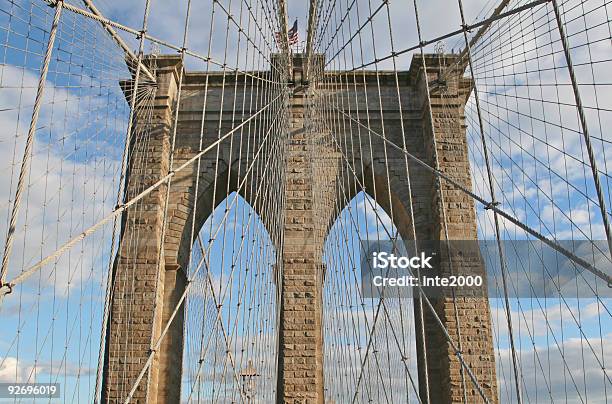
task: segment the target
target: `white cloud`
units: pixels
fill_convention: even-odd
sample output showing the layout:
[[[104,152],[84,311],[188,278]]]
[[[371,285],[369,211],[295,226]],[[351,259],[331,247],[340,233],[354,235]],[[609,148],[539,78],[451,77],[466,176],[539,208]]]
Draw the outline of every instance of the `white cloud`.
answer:
[[[19,382],[24,382],[28,380],[29,376],[33,370],[33,366],[25,366],[20,363],[15,357],[5,357],[0,359],[0,382],[8,383]]]
[[[73,363],[58,362],[54,364],[41,362],[34,364],[15,357],[6,356],[8,357],[0,357],[0,382],[9,383],[32,383],[40,380],[40,376],[57,376],[59,373],[68,377],[77,377],[81,378],[89,376],[95,373],[95,369],[86,367]]]
[[[604,309],[600,306],[598,311],[598,302],[591,302],[580,307],[576,306],[567,306],[563,304],[552,304],[550,299],[541,298],[539,303],[523,301],[520,309],[511,309],[511,318],[515,331],[521,328],[524,338],[529,339],[547,335],[547,333],[558,333],[564,326],[572,328],[576,326],[574,319],[580,318],[581,321],[587,321],[599,316]],[[500,337],[508,337],[507,318],[505,309],[500,305],[491,307],[491,315],[495,328],[496,334]]]
[[[74,137],[63,140],[60,150],[53,148],[59,137],[52,127],[48,142],[38,137],[31,172],[31,181],[21,218],[9,279],[20,270],[54,250],[60,244],[112,209],[115,189],[110,177],[93,175],[95,163],[67,157],[69,150],[79,144]],[[590,174],[581,163],[553,150],[558,147],[577,159],[584,160],[582,140],[566,129],[562,137],[557,124],[576,130],[578,123],[573,108],[559,110],[556,99],[573,103],[570,87],[564,86],[558,90],[538,85],[568,78],[553,70],[544,73],[519,74],[515,82],[497,89],[510,97],[494,96],[486,98],[489,103],[501,108],[513,94],[507,89],[517,83],[516,95],[537,98],[531,102],[523,100],[506,108],[512,110],[506,118],[537,138],[534,145],[521,143],[524,148],[512,147],[506,155],[499,154],[499,166],[519,168],[516,158],[532,153],[545,163],[531,164],[523,170],[535,180],[535,174],[549,169],[581,189]],[[535,205],[540,209],[536,218],[519,201],[535,202],[544,193],[560,201],[568,191],[564,181],[539,178],[538,184],[511,175],[516,184],[502,184],[507,200],[513,201],[512,212],[522,221],[534,220],[557,225],[557,237],[568,236],[569,223],[548,204]],[[74,286],[91,274],[99,282],[105,267],[103,250],[97,249],[107,240],[95,235],[62,257],[53,272],[45,271],[43,281],[51,274],[61,289],[53,292],[65,296],[69,280]],[[501,35],[499,52],[516,51],[503,65],[497,57],[488,62],[482,59],[482,69],[493,69],[496,75],[509,75],[535,64],[525,59],[534,54],[533,49],[549,40],[526,30],[523,35],[511,39]],[[0,123],[8,135],[0,139],[0,165],[17,170],[30,112],[25,106],[17,118],[17,112],[0,113]],[[181,41],[186,1],[174,2],[153,2],[149,33],[178,45]],[[457,4],[437,0],[432,2],[418,1],[425,40],[461,27]],[[23,95],[24,105],[31,105],[35,92],[36,76],[5,65],[3,71],[6,82],[20,83],[17,88],[4,87],[0,93],[0,109],[14,106],[16,100]],[[413,9],[409,3],[390,2],[396,51],[417,43]],[[188,46],[203,54],[207,53],[211,2],[193,2]],[[390,45],[386,33],[386,14],[384,10],[374,21],[375,39],[368,29],[364,30],[364,56],[358,55],[356,64],[373,60],[374,45],[379,58],[389,53]],[[102,8],[108,16],[136,28],[140,27],[144,0],[119,2],[102,2]],[[380,209],[373,209],[368,201],[363,199],[354,204],[353,210],[368,222],[369,238],[387,237],[385,230],[373,231],[377,224],[392,234],[393,225],[390,218]],[[49,122],[52,105],[64,102],[66,118],[78,117],[78,98],[68,90],[56,88],[49,82],[41,122]],[[602,238],[603,234],[591,204],[571,199],[574,208],[570,216],[577,226],[594,225],[593,238]],[[535,336],[546,334],[545,319],[549,321],[553,330],[559,330],[562,314],[567,318],[569,312],[531,310],[525,313],[533,322]],[[217,60],[224,60],[226,18],[218,5],[213,33],[212,53]],[[17,173],[0,178],[0,206],[9,209]],[[31,368],[19,366],[15,358],[6,356],[0,369],[0,378],[16,375],[21,379]],[[568,339],[563,344],[568,364],[580,364],[580,340]],[[358,0],[361,22],[352,11],[352,32],[341,32],[352,34],[369,13],[369,4],[364,0]],[[228,64],[233,65],[237,53],[235,28],[229,22]],[[465,0],[468,21],[473,21],[485,2],[481,0]],[[610,113],[601,113],[603,125],[593,124],[592,131],[609,139]],[[479,211],[480,222],[490,224],[481,228],[481,235],[491,236],[492,211]],[[525,361],[522,369],[526,381],[538,380],[538,369]],[[589,382],[603,379],[593,362],[584,366]],[[596,58],[609,52],[609,40],[590,47]],[[553,386],[568,385],[561,372],[555,372],[548,380]],[[591,303],[581,311],[586,321],[599,314]],[[479,89],[486,90],[488,78],[485,73],[477,73]],[[598,400],[601,386],[589,386],[589,399]],[[305,26],[305,7],[290,12],[290,16],[299,15],[301,26]],[[542,92],[534,94],[518,87],[527,81]],[[399,59],[398,68],[407,68],[412,56],[408,54]],[[502,221],[509,234],[523,233],[511,223]],[[234,1],[231,12],[237,19],[243,2]],[[585,89],[585,105],[595,104],[594,94]],[[582,47],[573,52],[577,59],[585,58],[588,48]],[[609,109],[611,97],[600,95],[598,102]],[[331,371],[337,354],[347,347],[343,346],[329,355]],[[497,178],[511,178],[499,167],[493,167]],[[480,171],[474,178],[476,187],[486,184]],[[521,136],[519,131],[503,127],[506,136]],[[205,65],[190,59],[190,68],[202,70]],[[564,365],[552,360],[545,366],[561,370]],[[549,58],[547,64],[563,65],[561,58]],[[530,385],[530,397],[545,384]],[[65,134],[79,127],[73,122],[69,122]],[[612,68],[596,77],[602,81],[608,77]],[[215,289],[221,290],[219,278],[213,275]],[[331,16],[330,33],[338,16],[335,12]],[[527,116],[551,121],[546,126]],[[501,349],[502,362],[508,359],[508,350]],[[92,142],[89,147],[95,149],[109,146]],[[512,317],[518,323],[525,322],[517,312]],[[448,40],[449,44],[462,43],[462,37]],[[497,147],[502,149],[510,143],[502,139]],[[0,225],[0,234],[7,232],[4,220]],[[262,359],[266,367],[271,368],[271,358]],[[500,335],[505,333],[502,322],[497,325]],[[479,194],[488,195],[488,188],[482,187]],[[487,116],[494,123],[493,111],[492,107]],[[379,68],[390,68],[390,62],[384,62]],[[340,313],[337,319],[346,320],[346,313]],[[389,331],[383,326],[379,326],[379,333]],[[547,397],[546,392],[539,392],[537,397]],[[242,347],[243,342],[235,341],[235,347]],[[546,348],[537,347],[544,357]],[[385,346],[379,346],[381,355],[385,353]],[[135,46],[135,38],[130,37],[130,45]],[[222,0],[221,5],[229,7],[229,2]],[[29,285],[35,288],[37,277]],[[363,314],[366,319],[372,320],[370,314]],[[27,234],[21,229],[27,223]],[[576,368],[576,374],[580,376],[581,368]],[[552,100],[554,105],[543,102]],[[23,218],[27,210],[27,222]],[[554,390],[555,398],[560,390]]]
[[[582,340],[578,338],[568,338],[560,344],[562,355],[556,345],[540,346],[519,350],[522,395],[525,401],[538,402],[584,402],[602,404],[607,401],[605,391],[610,389],[609,373],[605,378],[601,365],[612,361],[612,353],[608,348],[612,342],[612,335],[608,334],[603,337],[603,358],[596,359],[588,350],[587,342],[599,347],[602,342],[597,338]],[[501,402],[516,402],[513,393],[508,393],[514,391],[514,379],[510,377],[511,373],[510,350],[502,348],[499,352],[498,367],[498,375]],[[502,366],[506,378],[499,378],[502,373]]]
[[[47,81],[46,93],[39,121],[39,128],[53,123],[50,129],[37,131],[26,187],[23,195],[7,279],[12,279],[21,271],[54,251],[62,244],[100,219],[114,207],[116,191],[115,176],[119,162],[115,159],[117,154],[105,155],[98,149],[104,142],[108,148],[113,140],[99,136],[93,145],[85,137],[95,124],[86,112],[78,112],[78,105],[87,99]],[[0,176],[0,198],[6,213],[6,221],[0,222],[0,234],[5,235],[21,163],[31,108],[26,107],[11,114],[0,114],[0,119],[7,129],[1,141],[7,146],[0,148],[0,162],[6,165],[3,172],[12,174]],[[64,294],[68,292],[68,283],[76,284],[90,276],[90,269],[99,266],[105,247],[98,242],[108,237],[108,228],[105,236],[101,230],[61,257],[53,270],[51,264],[42,269],[43,288],[53,282],[57,285],[56,293]],[[21,76],[25,87],[32,88],[39,80],[34,74],[6,64],[3,68],[3,80],[18,83]],[[16,99],[18,90],[2,88],[0,92],[0,104],[8,105]],[[28,105],[34,90],[30,89],[25,95],[23,104]],[[94,271],[94,279],[99,282],[103,276],[102,271]],[[58,119],[76,120],[63,127]],[[34,275],[29,284],[35,287],[38,277]]]
[[[35,138],[29,173],[27,177],[15,232],[13,249],[6,280],[10,281],[22,271],[53,252],[64,243],[98,221],[113,209],[117,190],[116,176],[122,149],[120,142],[125,136],[122,111],[114,109],[113,97],[125,106],[124,96],[118,86],[104,97],[88,85],[78,86],[75,78],[71,85],[53,83],[51,74],[47,80]],[[30,375],[46,374],[55,377],[89,376],[97,358],[94,353],[94,364],[90,363],[90,352],[97,352],[100,319],[110,244],[110,224],[67,251],[55,262],[44,266],[3,298],[0,315],[4,320],[0,365],[2,379],[10,381],[26,381]],[[3,242],[6,234],[38,80],[35,71],[6,64],[1,66],[2,80],[0,87],[0,122],[5,130],[0,133],[0,169],[4,174],[0,176],[0,206],[5,213],[0,228]],[[109,118],[105,113],[117,114]]]

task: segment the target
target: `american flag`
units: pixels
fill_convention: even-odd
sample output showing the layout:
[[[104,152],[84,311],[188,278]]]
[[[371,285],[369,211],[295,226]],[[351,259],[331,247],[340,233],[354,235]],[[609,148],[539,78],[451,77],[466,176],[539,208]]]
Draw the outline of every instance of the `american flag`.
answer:
[[[292,27],[288,32],[288,42],[289,46],[297,44],[299,40],[298,33],[298,23],[297,19],[296,19]],[[277,42],[281,42],[281,33],[276,31],[275,35]]]

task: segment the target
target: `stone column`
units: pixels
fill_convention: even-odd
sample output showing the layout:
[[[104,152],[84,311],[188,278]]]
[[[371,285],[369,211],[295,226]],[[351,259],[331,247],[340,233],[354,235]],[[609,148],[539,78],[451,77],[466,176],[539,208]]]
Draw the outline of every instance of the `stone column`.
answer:
[[[151,345],[157,340],[185,285],[186,279],[182,270],[177,266],[166,266],[162,249],[162,233],[166,187],[160,186],[126,211],[123,216],[121,236],[112,276],[113,287],[109,322],[107,331],[102,396],[102,403],[119,403],[124,401],[149,357]],[[150,109],[142,104],[137,107],[136,121],[130,146],[126,187],[127,200],[132,198],[168,173],[173,112],[177,94],[179,64],[173,58],[171,64],[158,60],[156,96],[141,103],[153,103],[153,118],[138,115],[150,113]],[[142,403],[175,403],[180,401],[180,368],[175,368],[182,358],[182,313],[175,321],[148,371],[139,384],[132,401]],[[133,82],[122,83],[129,101]]]
[[[463,71],[453,70],[457,55],[446,55],[440,59],[437,54],[426,57],[434,130],[431,129],[421,57],[415,57],[411,69],[422,107],[423,136],[426,141],[426,161],[433,167],[435,163],[433,132],[436,138],[436,148],[440,170],[468,189],[472,188],[464,112],[464,108],[472,87],[471,81],[463,76]],[[470,296],[460,293],[454,300],[450,293],[431,299],[438,315],[457,347],[460,339],[463,358],[470,367],[491,403],[498,402],[495,361],[489,303],[485,288]],[[454,403],[463,402],[463,393],[460,362],[429,309],[425,306],[424,313],[426,350],[430,398],[430,403]],[[477,240],[476,215],[473,199],[446,181],[441,180],[449,240]],[[441,254],[441,273],[447,275],[451,272],[484,276],[486,286],[486,271],[479,256],[453,255],[451,265],[446,255]],[[445,240],[444,219],[440,194],[432,177],[429,199],[433,208],[429,230],[431,240]],[[483,401],[469,376],[464,372],[467,399],[470,403]],[[421,348],[420,333],[416,332],[420,387],[424,394],[424,356]],[[418,322],[419,314],[417,309],[415,318]]]
[[[305,139],[303,93],[297,93],[292,99],[292,127],[289,134],[286,164],[285,215],[284,238],[282,250],[282,258],[283,266],[281,275],[280,298],[279,351],[277,403],[324,403],[323,378],[323,351],[321,327],[322,317],[322,291],[323,267],[321,262],[322,242],[316,235],[319,221],[316,217],[314,198],[315,181],[311,147]]]

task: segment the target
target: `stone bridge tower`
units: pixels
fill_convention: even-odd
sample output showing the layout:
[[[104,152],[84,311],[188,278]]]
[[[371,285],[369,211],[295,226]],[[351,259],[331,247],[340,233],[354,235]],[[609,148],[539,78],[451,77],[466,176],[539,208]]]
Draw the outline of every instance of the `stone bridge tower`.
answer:
[[[289,128],[278,128],[286,149],[286,161],[272,161],[268,169],[248,180],[284,192],[285,231],[274,230],[265,212],[265,196],[240,192],[247,202],[258,212],[279,252],[278,300],[280,308],[277,402],[300,403],[324,403],[325,376],[323,372],[322,293],[325,271],[321,257],[327,231],[343,207],[337,205],[338,189],[359,189],[341,169],[345,157],[352,161],[368,193],[376,193],[376,201],[387,211],[393,210],[394,221],[404,240],[412,238],[405,156],[399,150],[384,149],[384,142],[376,137],[358,153],[358,149],[342,149],[311,142],[306,126],[318,120],[321,128],[334,126],[323,117],[310,116],[318,103],[342,93],[344,87],[330,84],[324,78],[316,88],[301,77],[303,56],[298,54],[293,57],[295,81],[289,85]],[[103,384],[103,402],[122,402],[121,391],[129,390],[150,353],[151,341],[158,338],[185,288],[192,233],[190,218],[195,214],[195,234],[219,202],[238,187],[232,161],[248,158],[245,153],[221,143],[218,153],[205,153],[200,163],[178,173],[172,180],[168,201],[164,186],[146,196],[144,202],[127,210],[122,221],[122,236],[113,272],[114,285],[106,343]],[[427,56],[427,72],[423,69],[420,56],[413,59],[410,70],[397,73],[403,113],[399,114],[395,72],[364,72],[344,76],[343,85],[357,88],[371,96],[353,100],[352,110],[369,108],[369,126],[374,131],[386,133],[387,140],[402,145],[401,116],[409,152],[434,167],[436,151],[440,170],[470,189],[471,183],[463,112],[473,84],[457,68],[457,55]],[[183,72],[174,161],[176,167],[200,151],[200,125],[206,128],[203,149],[264,104],[231,114],[235,80],[245,77],[217,73]],[[157,88],[151,117],[137,117],[133,138],[146,130],[150,137],[146,144],[131,148],[126,193],[134,196],[168,173],[170,166],[170,148],[182,66],[178,56],[157,56]],[[456,307],[450,298],[431,299],[437,314],[453,339],[461,335],[463,356],[492,402],[498,401],[489,307],[485,296],[457,298]],[[463,398],[459,361],[433,316],[425,309],[424,318],[425,342],[417,335],[420,391],[425,392],[424,362],[427,366],[430,403],[461,402]],[[135,394],[134,401],[164,404],[180,402],[183,318],[180,312]],[[435,178],[411,162],[410,168],[417,239],[444,239],[442,206]],[[477,239],[474,201],[442,181],[448,238],[462,240]],[[264,113],[243,129],[256,149],[260,131],[281,123]],[[359,128],[353,121],[335,136],[350,144]],[[468,402],[478,402],[478,394],[466,375]],[[426,93],[425,74],[430,78],[432,129]],[[164,208],[168,204],[165,243],[161,246]],[[213,187],[215,177],[223,179],[231,188]],[[124,315],[127,304],[140,308],[128,316]],[[236,94],[237,106],[250,93]],[[202,119],[203,97],[207,104],[206,117]],[[223,85],[226,97],[223,101],[220,96]],[[382,108],[378,101],[378,88],[381,92]],[[386,185],[387,176],[391,183],[390,194]]]

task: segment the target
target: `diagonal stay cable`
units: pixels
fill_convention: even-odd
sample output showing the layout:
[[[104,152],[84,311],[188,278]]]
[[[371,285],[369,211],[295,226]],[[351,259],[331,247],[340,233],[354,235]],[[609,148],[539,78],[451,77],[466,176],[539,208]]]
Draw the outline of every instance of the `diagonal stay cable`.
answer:
[[[224,140],[265,111],[284,94],[281,93],[254,114],[232,129],[181,165],[160,179],[135,197],[118,207],[101,220],[84,231],[66,243],[58,249],[23,272],[10,281],[0,287],[0,296],[10,293],[14,286],[24,281],[42,267],[53,260],[60,256],[80,241],[96,231],[104,224],[120,214],[173,177],[179,172],[183,170],[195,162],[202,156],[211,150]]]
[[[499,217],[498,213],[494,211],[494,216],[495,236],[497,243],[502,279],[506,317],[506,323],[508,330],[511,352],[514,379],[516,391],[516,399],[519,404],[523,402],[520,383],[519,360],[516,352],[514,330],[508,293],[507,266],[507,261],[502,244]],[[489,155],[489,146],[487,145],[478,90],[478,86],[474,84],[474,98],[477,111],[478,123],[487,175],[491,202],[492,207],[498,204],[494,187],[492,170]],[[467,63],[472,81],[476,84],[473,68],[472,52],[471,47],[476,42],[474,38],[468,41],[467,31],[464,31],[465,48],[462,53],[463,57],[467,56]],[[458,0],[458,2],[462,25],[466,25],[463,2]],[[484,31],[478,31],[477,36],[483,35]],[[504,8],[507,2],[502,2],[500,7]],[[481,29],[486,29],[489,27],[484,25]],[[497,10],[502,11],[498,6]]]
[[[387,55],[376,60],[362,64],[351,69],[332,73],[344,75],[356,70],[359,70],[375,64],[419,49],[428,45],[431,45],[463,33],[464,29],[469,31],[487,24],[530,9],[534,7],[548,3],[553,0],[536,0],[521,6],[517,7],[508,11],[487,19],[460,29],[444,34],[429,40],[424,40],[420,43],[411,46]],[[351,38],[333,57],[328,64],[353,40]]]
[[[579,87],[574,68],[569,45],[557,0],[552,0],[552,6],[557,23],[557,27],[562,43],[568,70],[572,85],[576,107],[581,124],[585,145],[589,159],[593,181],[599,202],[599,206],[610,252],[612,255],[612,231],[608,217],[604,193],[600,181],[599,172],[594,150],[591,141],[588,128],[586,115],[582,103]]]
[[[402,147],[387,139],[384,139],[389,145],[405,154],[410,159],[433,174],[443,179],[484,206],[487,210],[492,210],[504,218],[538,239],[595,275],[603,280],[608,284],[612,284],[612,277],[585,260],[577,256],[573,253],[558,244],[503,210],[495,206],[466,188],[442,172],[432,167],[412,154],[402,149]],[[382,139],[382,135],[373,130],[359,120],[334,107],[340,113]]]
[[[148,358],[138,377],[134,382],[131,390],[124,403],[128,403],[138,387],[140,382],[151,365],[155,354],[157,351],[168,331],[170,326],[178,313],[180,308],[184,301],[190,289],[193,284],[192,280],[196,277],[201,267],[201,265],[197,271],[192,274],[191,280],[189,280],[181,296],[177,302],[172,313],[168,319],[166,324],[155,344],[152,348]],[[221,229],[221,224],[226,220],[229,215],[231,207],[237,202],[239,193],[237,191],[229,206],[225,211],[220,223],[215,232],[211,237],[211,240],[215,238]],[[270,137],[270,130],[253,159],[247,172],[250,172],[268,138]],[[238,187],[238,191],[242,189],[248,177],[245,176]],[[212,243],[207,250],[203,255],[208,254],[212,246]],[[270,129],[275,128],[272,124]],[[266,169],[270,166],[269,165],[265,165]],[[279,115],[278,113],[275,119],[277,119]]]
[[[403,350],[389,314],[384,297],[380,301],[385,314],[391,326],[391,330],[399,352],[402,358],[402,362],[407,372],[414,391],[417,396],[418,401],[422,404],[423,402],[419,396],[418,391],[414,383],[412,376],[405,359],[407,356]],[[348,216],[353,229],[359,234],[361,233],[354,217],[351,209],[348,209]],[[342,152],[344,159],[347,160],[346,164],[352,172],[347,174],[352,174],[356,184],[362,184],[352,166],[349,166],[348,159],[346,159],[346,154],[343,150]],[[368,204],[373,210],[378,221],[383,220],[370,199],[368,197]],[[391,234],[385,223],[382,223],[382,227],[387,236],[391,236]],[[343,196],[345,201],[349,201],[346,195],[346,190],[344,185],[342,185]],[[353,262],[353,258],[349,254],[348,259],[352,267],[355,267],[355,263]],[[365,247],[360,243],[359,251],[366,253]],[[347,235],[346,229],[342,226],[343,235],[346,240]],[[358,288],[359,297],[363,300],[363,296]],[[366,358],[363,359],[364,363],[367,359],[369,348],[366,352]],[[334,138],[334,141],[337,145],[337,141]],[[372,331],[375,327],[373,324]],[[366,328],[367,326],[367,318],[366,320]],[[395,245],[396,241],[393,242]]]
[[[464,360],[462,351],[458,347],[450,335],[447,329],[442,322],[430,300],[425,293],[421,285],[416,285],[422,295],[432,315],[444,334],[445,338],[450,344],[462,367],[467,371],[468,375],[478,391],[481,397],[486,403],[490,402],[484,393],[477,379],[469,365]],[[348,159],[344,153],[341,153],[348,166],[352,170],[356,180],[363,186],[359,180],[357,175]],[[380,309],[382,298],[379,302],[376,314],[372,328],[375,329],[377,316]],[[366,199],[379,219],[380,219],[379,213],[375,208],[370,199]],[[383,228],[394,244],[398,241],[392,237],[384,225]],[[432,170],[437,171],[432,168],[420,160],[416,159],[420,162]],[[356,396],[355,394],[353,401],[355,403]],[[405,153],[410,157],[413,156],[408,153]],[[377,134],[374,130],[371,134]],[[393,146],[394,142],[388,142]],[[361,367],[365,366],[365,360]],[[394,146],[399,148],[399,150],[403,150],[398,146]],[[334,139],[338,148],[337,141]],[[338,111],[342,113],[339,109]]]
[[[156,82],[156,78],[151,72],[144,64],[140,55],[137,57],[121,37],[117,33],[111,26],[102,21],[99,21],[108,33],[117,44],[122,48],[125,53],[132,61],[136,62],[138,66],[147,76],[150,81]],[[91,0],[82,0],[85,4],[91,11],[94,14],[104,20],[104,15],[100,12]]]
[[[252,76],[258,80],[270,83],[274,83],[274,81],[257,76],[253,72],[243,71],[235,67],[231,67],[217,60],[210,56],[205,56],[191,49],[181,47],[153,36],[146,32],[142,32],[138,30],[116,22],[105,17],[102,17],[65,2],[63,8],[67,10],[99,22],[107,26],[116,28],[120,30],[133,35],[137,38],[143,37],[148,40],[162,46],[181,52],[198,59],[211,64],[234,71],[237,71],[248,76]],[[51,6],[53,6],[57,0],[41,0]],[[278,71],[275,65],[270,63],[271,68]],[[270,60],[265,58],[268,63]]]
[[[23,193],[26,186],[26,179],[29,175],[30,171],[32,151],[37,127],[37,123],[40,115],[42,101],[46,86],[47,76],[57,33],[64,4],[61,0],[55,7],[53,20],[48,39],[44,58],[42,62],[40,75],[38,81],[37,91],[31,117],[17,185],[7,233],[4,248],[0,272],[0,291],[6,288],[4,284],[4,277],[6,276],[13,246],[16,227]],[[2,296],[11,291],[10,282],[9,287],[5,293],[0,292],[0,303],[2,300]]]

